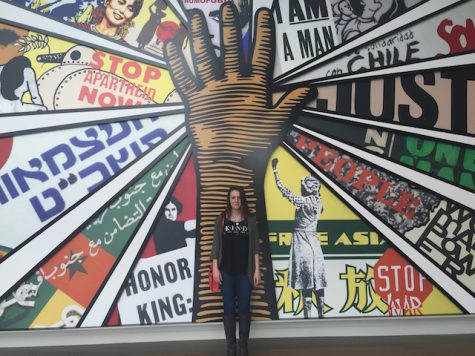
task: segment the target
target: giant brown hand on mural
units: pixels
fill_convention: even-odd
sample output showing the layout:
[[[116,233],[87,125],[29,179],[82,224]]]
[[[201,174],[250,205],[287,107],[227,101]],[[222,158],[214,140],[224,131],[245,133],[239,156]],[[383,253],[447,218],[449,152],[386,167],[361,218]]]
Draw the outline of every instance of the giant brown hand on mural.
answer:
[[[255,40],[249,65],[244,62],[241,30],[235,5],[228,3],[221,6],[221,48],[222,58],[217,58],[208,33],[205,18],[199,10],[190,11],[192,50],[194,73],[190,70],[182,52],[174,42],[167,42],[165,49],[173,80],[187,110],[187,125],[193,144],[199,187],[199,231],[200,251],[197,272],[199,281],[194,310],[196,321],[220,320],[221,310],[220,297],[210,292],[206,280],[212,240],[213,224],[217,215],[224,211],[226,192],[230,185],[242,186],[246,192],[251,210],[256,210],[256,200],[262,199],[262,173],[271,153],[282,140],[282,136],[291,125],[292,118],[299,112],[310,92],[308,87],[298,88],[283,95],[275,105],[272,101],[272,75],[274,63],[274,21],[269,9],[260,9],[257,14]],[[253,313],[255,318],[271,318],[271,307],[265,301],[265,290],[274,289],[270,256],[261,259],[261,270],[264,275],[264,284],[255,289],[253,297]]]
[[[277,104],[273,106],[270,88],[272,84],[274,31],[273,19],[268,9],[261,9],[257,15],[257,24],[256,39],[250,68],[246,68],[242,55],[241,32],[236,11],[233,5],[229,4],[222,7],[222,48],[223,56],[222,65],[217,59],[208,34],[205,20],[203,14],[196,10],[191,12],[191,26],[195,76],[188,67],[181,52],[173,42],[167,43],[166,49],[170,66],[177,89],[181,95],[189,111],[189,126],[199,152],[217,151],[239,159],[253,153],[257,150],[266,149],[279,143],[283,131],[289,127],[289,118],[298,110],[310,91],[309,87],[299,88],[285,95]]]

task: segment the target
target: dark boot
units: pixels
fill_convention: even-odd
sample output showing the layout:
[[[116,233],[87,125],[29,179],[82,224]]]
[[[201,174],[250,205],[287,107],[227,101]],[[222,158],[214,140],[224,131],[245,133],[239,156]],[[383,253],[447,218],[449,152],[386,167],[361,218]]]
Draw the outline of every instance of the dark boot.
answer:
[[[232,315],[224,315],[223,317],[223,321],[226,339],[227,345],[227,355],[230,356],[236,356],[236,323],[234,314]]]
[[[320,319],[324,318],[324,297],[322,296],[317,296],[317,304],[318,318],[320,318]]]
[[[247,356],[248,354],[248,342],[250,330],[251,316],[250,314],[240,314],[239,319],[239,355],[242,356]]]

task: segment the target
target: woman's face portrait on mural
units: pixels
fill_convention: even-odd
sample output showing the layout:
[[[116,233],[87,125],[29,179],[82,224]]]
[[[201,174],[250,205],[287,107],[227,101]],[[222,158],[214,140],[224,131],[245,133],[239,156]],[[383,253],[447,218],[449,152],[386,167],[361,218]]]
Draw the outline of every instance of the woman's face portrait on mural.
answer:
[[[183,206],[180,201],[178,201],[175,197],[171,197],[170,201],[169,201],[165,207],[164,211],[164,215],[167,220],[172,221],[176,221],[178,216],[182,211],[183,210]]]
[[[112,26],[119,27],[123,25],[134,17],[134,5],[137,0],[110,0],[105,2],[106,6],[105,18]]]
[[[167,220],[176,221],[178,213],[178,211],[177,207],[174,203],[170,201],[165,207],[164,213]]]
[[[104,3],[105,9],[104,16],[100,22],[96,27],[96,31],[106,36],[113,37],[119,35],[121,28],[128,25],[139,13],[143,4],[143,0],[106,0]],[[123,37],[122,33],[121,37]]]

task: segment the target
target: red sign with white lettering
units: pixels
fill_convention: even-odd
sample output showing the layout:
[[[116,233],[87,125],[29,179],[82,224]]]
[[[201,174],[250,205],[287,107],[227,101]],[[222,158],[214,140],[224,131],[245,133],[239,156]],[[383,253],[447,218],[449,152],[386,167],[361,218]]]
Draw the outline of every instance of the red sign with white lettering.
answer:
[[[389,248],[374,266],[374,276],[375,290],[388,305],[389,315],[421,315],[420,309],[424,301],[432,291],[433,287],[431,283],[399,254],[396,250]]]

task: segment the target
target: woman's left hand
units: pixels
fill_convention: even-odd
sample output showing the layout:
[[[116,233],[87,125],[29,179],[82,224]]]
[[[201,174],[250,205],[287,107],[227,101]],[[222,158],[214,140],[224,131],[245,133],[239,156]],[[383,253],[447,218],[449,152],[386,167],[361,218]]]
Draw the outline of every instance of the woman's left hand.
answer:
[[[256,287],[260,284],[261,280],[261,275],[259,270],[256,270],[253,277],[254,287]]]

